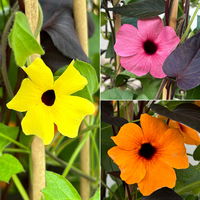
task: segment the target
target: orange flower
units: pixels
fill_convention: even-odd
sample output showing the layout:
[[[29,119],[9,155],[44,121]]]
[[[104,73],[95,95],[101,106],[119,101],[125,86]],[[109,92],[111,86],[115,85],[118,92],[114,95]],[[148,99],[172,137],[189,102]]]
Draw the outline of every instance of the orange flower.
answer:
[[[111,148],[108,152],[108,154],[119,167],[121,171],[120,177],[128,184],[133,184],[137,183],[140,190],[143,195],[149,195],[160,188],[165,187],[174,188],[176,181],[176,176],[175,172],[173,168],[181,169],[186,168],[189,166],[188,160],[183,142],[183,138],[177,129],[170,128],[161,120],[153,117],[147,114],[142,114],[140,120],[141,128],[136,124],[132,123],[128,123],[122,126],[117,136],[111,137],[117,146]]]
[[[184,139],[184,143],[192,145],[200,145],[200,138],[199,133],[195,130],[176,121],[172,120],[169,121],[169,126],[173,128],[177,128],[180,132],[182,135]]]

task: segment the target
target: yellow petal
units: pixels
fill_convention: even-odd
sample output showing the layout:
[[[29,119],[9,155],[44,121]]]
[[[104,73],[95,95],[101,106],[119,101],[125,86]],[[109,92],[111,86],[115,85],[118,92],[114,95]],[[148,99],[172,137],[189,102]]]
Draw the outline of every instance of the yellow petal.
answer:
[[[55,82],[54,88],[58,93],[63,94],[68,94],[66,95],[72,94],[84,88],[87,84],[88,83],[86,78],[80,74],[80,73],[73,65],[74,62],[72,61],[65,71]]]
[[[31,108],[33,106],[37,104],[41,101],[41,97],[42,93],[37,87],[30,79],[27,78],[23,80],[21,86],[19,90],[12,100],[8,103],[7,102],[7,107],[10,109],[16,110],[17,111],[24,112]]]
[[[47,66],[46,65],[41,58],[37,58],[27,67],[22,67],[23,69],[29,77],[41,90],[45,91],[51,89],[53,86],[54,78],[53,80],[53,75],[49,67]]]
[[[86,115],[88,115],[93,114],[95,109],[93,104],[89,101],[85,99],[80,97],[63,95],[62,96],[56,95],[56,100],[53,106],[52,107],[52,112],[54,116],[54,121],[58,128],[58,131],[65,136],[71,137],[72,138],[77,136],[78,134],[79,127],[82,121]]]
[[[50,144],[53,139],[54,135],[54,126],[53,119],[51,114],[47,108],[41,104],[39,104],[28,111],[22,121],[22,128],[23,132],[27,135],[35,135],[41,138],[42,139],[44,144],[46,145]]]
[[[176,180],[176,175],[174,169],[169,166],[161,161],[159,160],[155,160],[151,162],[150,161],[147,167],[146,165],[146,174],[144,178],[138,185],[140,191],[144,196],[148,196],[149,195],[155,191],[163,187],[167,187],[172,188],[175,186]]]

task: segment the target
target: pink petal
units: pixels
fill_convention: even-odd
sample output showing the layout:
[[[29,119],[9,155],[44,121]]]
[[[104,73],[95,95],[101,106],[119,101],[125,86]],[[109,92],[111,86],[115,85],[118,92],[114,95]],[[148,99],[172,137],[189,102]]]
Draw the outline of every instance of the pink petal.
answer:
[[[150,73],[153,77],[158,78],[162,78],[166,77],[166,75],[163,71],[162,66],[167,56],[166,54],[154,54],[156,55],[152,56],[152,61],[151,59],[152,65],[150,71]]]
[[[138,49],[142,48],[143,43],[138,35],[138,30],[133,26],[129,24],[125,24],[121,26],[116,36],[116,42],[114,46],[114,48],[117,54],[121,56],[130,56],[135,54],[138,50]]]
[[[163,28],[155,42],[159,44],[159,49],[157,50],[164,52],[169,55],[176,47],[180,41],[179,37],[176,34],[176,33],[173,28],[172,28],[168,26],[167,26]]]
[[[137,24],[139,33],[140,33],[141,37],[145,40],[149,39],[154,41],[159,35],[163,28],[163,23],[161,19],[159,18],[161,17],[157,17],[150,19],[138,20]]]
[[[120,62],[122,66],[123,67],[128,71],[134,73],[132,74],[136,74],[138,76],[142,76],[146,74],[150,71],[151,65],[149,62],[149,56],[146,56],[145,53],[140,53],[133,56],[127,57],[120,57]]]

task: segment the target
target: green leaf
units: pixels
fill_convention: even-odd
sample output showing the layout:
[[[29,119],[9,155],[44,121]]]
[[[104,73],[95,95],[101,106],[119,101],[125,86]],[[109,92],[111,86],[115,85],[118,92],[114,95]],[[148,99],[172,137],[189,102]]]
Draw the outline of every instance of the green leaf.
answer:
[[[200,192],[200,164],[199,164],[195,166],[190,166],[189,168],[185,169],[176,170],[177,177],[177,181],[176,185],[175,190],[178,194],[199,194]]]
[[[42,190],[43,195],[44,193],[45,200],[81,200],[81,197],[71,183],[68,181],[62,176],[53,172],[47,171],[46,172],[46,188]]]
[[[187,95],[186,94],[186,99],[200,99],[200,86],[196,87],[192,89],[187,91],[186,93]]]
[[[16,174],[24,171],[23,167],[19,161],[13,156],[9,154],[2,154],[4,155],[0,156],[0,181],[3,181],[8,183],[11,177]]]
[[[200,144],[195,150],[193,154],[193,156],[194,160],[195,160],[199,161],[200,159]]]
[[[111,88],[113,89],[109,89],[101,93],[101,99],[104,100],[114,99],[125,100],[132,100],[134,98],[135,94],[134,95],[133,91],[129,90],[123,90],[119,88]]]
[[[101,125],[101,141],[102,145],[101,152],[101,164],[103,168],[106,172],[112,171],[116,171],[119,170],[118,167],[114,163],[109,156],[108,157],[107,151],[115,145],[111,139],[111,138],[113,135],[113,133],[112,126],[106,123],[102,122]]]
[[[19,130],[19,128],[17,127],[10,127],[5,125],[1,123],[0,124],[0,134],[2,134],[6,135],[6,136],[11,138],[15,140],[17,136],[17,134]],[[4,149],[4,148],[10,144],[11,142],[8,140],[0,136],[0,154]]]
[[[38,54],[43,55],[44,53],[44,51],[40,45],[34,37],[30,29],[27,18],[26,17],[22,12],[16,12],[15,17],[14,24],[12,29],[9,35],[9,43],[14,52],[15,58],[17,65],[22,66],[25,64],[27,58],[33,54]]]
[[[93,100],[92,95],[98,90],[99,86],[99,85],[95,69],[88,63],[78,60],[76,60],[74,64],[74,66],[86,79],[87,77],[88,83],[84,89],[75,93],[74,95],[83,97],[88,99],[92,101]]]
[[[90,200],[99,200],[100,198],[100,190],[99,188],[91,199],[90,197]]]
[[[114,12],[122,15],[123,16],[133,17],[140,18],[147,18],[157,16],[160,14],[164,13],[165,7],[165,1],[163,0],[138,0],[125,5],[120,7],[118,6],[113,7],[115,8],[111,8],[108,10],[113,10]]]

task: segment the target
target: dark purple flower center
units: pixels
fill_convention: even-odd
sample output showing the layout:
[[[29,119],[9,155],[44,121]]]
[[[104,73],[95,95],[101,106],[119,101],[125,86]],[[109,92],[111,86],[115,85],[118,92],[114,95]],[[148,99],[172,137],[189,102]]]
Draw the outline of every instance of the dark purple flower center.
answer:
[[[150,55],[152,55],[156,52],[158,48],[156,44],[152,41],[150,40],[146,40],[143,45],[143,47],[146,53]]]
[[[41,99],[44,104],[48,106],[52,106],[54,104],[55,100],[55,94],[54,90],[46,90],[48,91],[44,92],[41,98]]]
[[[140,150],[139,149],[139,154],[140,156],[145,158],[145,159],[149,160],[153,157],[156,152],[156,148],[154,147],[149,143],[144,143],[143,145],[142,143]]]

